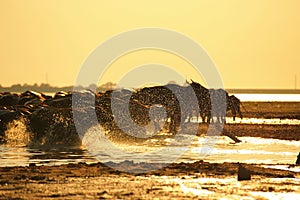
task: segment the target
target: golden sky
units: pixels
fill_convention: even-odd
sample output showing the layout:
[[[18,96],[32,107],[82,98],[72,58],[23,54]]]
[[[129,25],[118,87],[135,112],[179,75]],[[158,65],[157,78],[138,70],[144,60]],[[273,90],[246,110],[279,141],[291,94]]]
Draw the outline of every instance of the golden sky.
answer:
[[[46,74],[51,85],[60,86],[73,85],[82,64],[91,52],[100,44],[114,35],[129,30],[146,27],[159,27],[173,30],[188,36],[194,40],[204,48],[215,63],[222,77],[225,88],[294,88],[295,74],[298,78],[298,89],[300,85],[300,0],[209,0],[205,1],[187,0],[154,0],[148,1],[138,0],[100,1],[82,0],[0,0],[0,49],[1,85],[6,86],[18,83],[25,84],[42,83],[46,81]],[[150,63],[161,63],[173,67],[185,78],[201,79],[191,68],[187,63],[174,55],[149,50],[125,55],[114,62],[102,81],[110,80],[114,82],[119,80],[122,76],[121,72],[126,73],[123,66],[132,66]]]

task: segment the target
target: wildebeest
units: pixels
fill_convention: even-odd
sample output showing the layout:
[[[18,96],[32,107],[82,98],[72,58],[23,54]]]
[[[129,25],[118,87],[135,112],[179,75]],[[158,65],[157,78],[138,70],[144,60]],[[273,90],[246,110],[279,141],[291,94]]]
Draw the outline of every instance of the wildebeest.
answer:
[[[170,132],[176,134],[183,123],[193,117],[201,117],[203,123],[211,123],[215,118],[217,123],[225,122],[226,112],[231,111],[234,120],[238,114],[242,118],[240,107],[241,102],[237,97],[230,95],[223,89],[208,89],[195,81],[191,81],[187,86],[182,86],[175,84],[169,84],[158,86],[140,88],[133,90],[123,89],[113,90],[109,90],[103,93],[95,93],[91,91],[71,92],[60,92],[52,97],[40,93],[29,91],[19,94],[4,93],[0,94],[0,122],[2,133],[2,138],[6,124],[22,115],[28,118],[28,127],[32,132],[36,140],[42,142],[43,138],[51,136],[53,143],[70,142],[78,134],[73,120],[79,120],[82,125],[82,134],[92,126],[99,124],[109,132],[120,132],[129,130],[133,133],[138,132],[138,127],[145,127],[153,122],[156,132],[163,128]],[[74,119],[74,113],[80,115],[79,119]],[[164,127],[159,123],[164,121]],[[95,120],[91,116],[96,116]]]
[[[194,90],[197,96],[199,107],[200,115],[202,119],[202,122],[208,122],[206,123],[214,122],[212,117],[215,117],[218,123],[225,123],[225,119],[227,111],[231,111],[233,116],[233,120],[235,120],[237,112],[242,119],[242,114],[240,108],[241,103],[239,99],[233,95],[229,95],[225,90],[221,89],[208,89],[204,87],[200,84],[196,82],[192,81],[190,84]]]
[[[191,80],[193,82],[189,83],[190,85],[193,89],[194,90],[197,97],[199,108],[199,112],[201,119],[202,117],[202,122],[207,122],[209,123],[211,119],[211,102],[210,93],[208,89],[204,87],[200,84]]]
[[[235,120],[236,116],[237,112],[238,113],[240,118],[243,118],[243,116],[240,108],[241,102],[236,96],[232,95],[230,95],[227,100],[227,111],[231,110],[233,116],[233,120]]]
[[[167,128],[169,132],[176,133],[178,129],[180,124],[184,121],[193,110],[198,111],[197,98],[192,87],[188,86],[181,86],[174,84],[166,84],[168,85],[159,86],[147,87],[137,90],[132,96],[131,100],[135,100],[143,104],[151,107],[152,106],[158,105],[164,108],[166,113],[166,117],[165,121],[170,120],[164,125],[168,124]]]

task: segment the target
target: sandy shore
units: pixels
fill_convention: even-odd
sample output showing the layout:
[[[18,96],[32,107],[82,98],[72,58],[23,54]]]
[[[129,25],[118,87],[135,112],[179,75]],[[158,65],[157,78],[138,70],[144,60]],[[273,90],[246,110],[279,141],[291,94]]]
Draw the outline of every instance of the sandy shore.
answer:
[[[248,195],[250,191],[290,192],[297,189],[296,184],[290,183],[289,187],[276,187],[277,184],[265,182],[259,185],[255,184],[256,181],[268,180],[268,178],[280,178],[286,181],[287,180],[294,177],[300,177],[300,173],[293,172],[275,169],[267,169],[258,165],[244,164],[242,166],[251,171],[252,176],[252,180],[248,181],[236,181],[237,177],[238,163],[223,163],[219,164],[200,161],[193,163],[186,163],[172,164],[159,170],[143,173],[136,174],[121,172],[108,167],[102,163],[92,164],[87,164],[83,163],[54,166],[5,167],[0,169],[0,199],[39,199],[43,198],[48,199],[106,199],[153,199],[157,198],[164,199],[175,198],[179,199],[194,198],[208,199],[231,195],[235,192],[236,197]],[[231,188],[228,182],[218,183],[209,185],[201,183],[200,194],[190,191],[191,186],[185,184],[189,179],[191,183],[204,178],[204,179],[215,178],[237,182],[240,186],[249,184],[248,188],[238,187]],[[115,167],[129,170],[134,170],[138,169],[146,171],[163,164],[133,164],[130,162],[124,162],[119,164],[115,164]],[[215,188],[219,185],[219,188]]]
[[[241,164],[247,169],[251,171],[252,177],[250,181],[237,181],[238,163],[209,163],[201,161],[193,163],[186,163],[172,164],[166,167],[161,164],[152,164],[146,163],[134,164],[130,162],[124,162],[120,164],[113,164],[115,169],[108,167],[104,164],[99,163],[95,164],[88,164],[84,163],[53,166],[4,167],[0,168],[0,199],[114,199],[168,199],[172,198],[181,199],[185,199],[190,198],[195,199],[217,199],[225,197],[231,199],[240,199],[241,197],[248,196],[255,199],[262,199],[266,198],[265,194],[272,195],[283,195],[285,194],[298,195],[295,199],[300,196],[299,180],[300,176],[300,172],[295,172],[275,169],[265,168],[261,165],[251,164]],[[300,125],[294,125],[240,124],[226,124],[224,127],[227,131],[238,137],[244,136],[272,138],[290,140],[300,140]],[[244,117],[295,119],[300,119],[300,102],[291,102],[287,103],[273,102],[244,102],[243,104],[247,112],[244,111]],[[124,170],[131,171],[140,170],[139,174],[127,173],[115,170],[117,168]],[[199,125],[199,135],[203,134],[208,127],[205,125]],[[161,168],[160,170],[150,171],[154,168]],[[291,169],[295,167],[292,164]]]
[[[274,125],[266,124],[224,124],[224,129],[229,132],[238,137],[248,136],[249,137],[256,137],[269,138],[289,140],[300,140],[300,125],[287,125],[289,124],[282,125],[278,124]],[[243,113],[243,117],[248,118],[263,118],[268,119],[268,118],[291,119],[300,119],[300,102],[243,102],[243,107],[242,109]],[[207,129],[205,125],[201,124],[199,127],[199,134],[207,133]]]
[[[286,119],[284,118],[291,119],[300,119],[300,102],[242,102],[242,108],[241,108],[244,117],[269,118],[277,118]]]

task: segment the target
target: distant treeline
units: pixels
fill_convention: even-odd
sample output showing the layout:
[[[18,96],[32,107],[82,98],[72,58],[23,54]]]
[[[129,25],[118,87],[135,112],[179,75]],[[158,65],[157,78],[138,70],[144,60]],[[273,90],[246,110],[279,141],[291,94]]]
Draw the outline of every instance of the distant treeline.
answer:
[[[62,87],[52,86],[49,84],[42,83],[41,85],[35,84],[31,85],[27,84],[15,84],[9,87],[2,87],[0,84],[0,92],[23,92],[27,90],[41,92],[52,93],[60,91],[72,91],[74,87],[72,86],[66,86]],[[300,89],[227,89],[225,90],[229,93],[238,93],[267,94],[300,94]],[[96,88],[97,93],[98,92],[104,92],[111,89],[115,89],[116,85],[115,83],[109,82],[98,86],[92,83],[91,85],[87,87],[79,86],[76,87],[76,90],[85,89],[90,89],[94,90]]]
[[[72,86],[66,86],[62,87],[52,86],[49,84],[45,84],[43,83],[39,85],[37,84],[30,85],[28,84],[22,84],[24,85],[19,84],[15,84],[9,87],[2,87],[0,84],[0,92],[23,92],[28,90],[30,91],[34,91],[46,93],[52,93],[60,91],[71,91],[75,88]],[[109,82],[99,86],[92,84],[87,87],[80,86],[76,86],[76,90],[86,89],[90,89],[95,90],[95,88],[97,92],[101,91],[102,92],[115,88],[116,84]]]
[[[300,94],[300,90],[298,89],[227,89],[225,90],[229,93],[241,93],[258,94]]]

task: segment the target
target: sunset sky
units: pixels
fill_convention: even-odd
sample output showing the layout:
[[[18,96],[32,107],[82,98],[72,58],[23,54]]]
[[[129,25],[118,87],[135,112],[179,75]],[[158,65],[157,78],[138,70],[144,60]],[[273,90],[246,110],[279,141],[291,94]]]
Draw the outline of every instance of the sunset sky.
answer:
[[[134,0],[123,1],[59,0],[28,0],[24,1],[12,0],[0,0],[0,60],[1,74],[0,85],[7,86],[18,83],[23,84],[45,83],[47,78],[50,85],[61,86],[73,85],[82,64],[91,52],[100,44],[114,35],[129,30],[146,27],[156,27],[174,30],[191,38],[204,48],[215,63],[222,78],[225,88],[258,88],[295,89],[295,75],[298,79],[298,90],[300,86],[300,0],[216,0],[198,1],[154,0],[150,1]],[[114,62],[103,78],[102,82],[109,81],[116,82],[133,67],[149,63],[159,63],[170,66],[185,78],[201,79],[185,61],[174,55],[165,52],[146,50],[131,53],[120,58]],[[146,76],[156,76],[147,71]],[[160,75],[164,74],[163,70]]]

